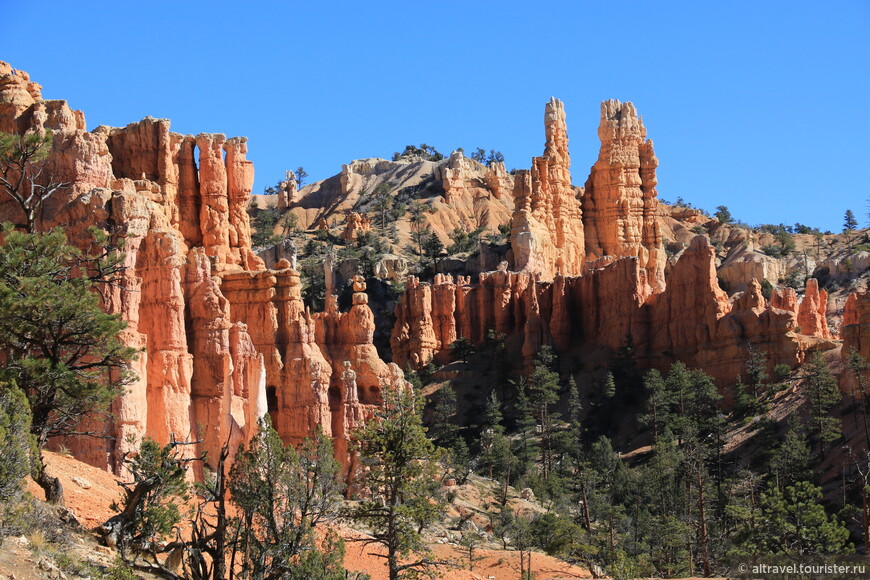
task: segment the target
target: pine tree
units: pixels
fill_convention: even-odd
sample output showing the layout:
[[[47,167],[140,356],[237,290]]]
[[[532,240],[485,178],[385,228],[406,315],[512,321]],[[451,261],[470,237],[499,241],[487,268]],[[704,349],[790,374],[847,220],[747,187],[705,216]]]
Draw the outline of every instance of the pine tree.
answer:
[[[841,397],[836,378],[830,371],[822,353],[816,352],[804,368],[804,385],[807,403],[810,409],[811,420],[810,425],[810,432],[819,443],[819,452],[823,457],[825,445],[838,439],[841,435],[840,419],[831,415],[831,410],[840,403]]]
[[[118,335],[127,325],[118,315],[104,313],[100,306],[100,284],[117,282],[120,258],[111,248],[107,240],[95,234],[95,244],[106,244],[89,256],[68,245],[62,231],[30,234],[14,231],[7,225],[2,232],[5,242],[0,248],[0,346],[7,355],[0,368],[0,379],[18,385],[26,394],[32,415],[31,431],[41,451],[51,437],[79,434],[78,427],[88,418],[94,418],[104,411],[131,378],[129,363],[136,355],[136,351],[123,345]],[[59,480],[47,474],[41,456],[34,459],[34,478],[45,491],[48,501],[63,503],[63,493]]]
[[[580,458],[582,451],[582,426],[581,422],[582,406],[579,393],[575,379],[573,375],[569,377],[568,388],[567,410],[568,428],[565,434],[564,442],[561,446],[566,454],[573,459],[576,460]]]
[[[870,449],[870,425],[868,425],[868,396],[867,387],[864,376],[870,365],[853,346],[850,350],[847,360],[847,368],[853,373],[857,388],[857,392],[853,392],[853,397],[858,396],[861,402],[861,407],[863,422],[863,427],[867,448]]]
[[[454,422],[457,412],[457,400],[455,391],[452,385],[447,384],[434,393],[431,400],[431,426],[429,430],[431,438],[439,445],[445,448],[451,448],[458,438],[458,427]]]
[[[644,376],[644,386],[647,392],[647,401],[646,406],[648,413],[641,417],[641,421],[653,429],[653,441],[657,441],[665,426],[671,424],[671,408],[673,403],[671,395],[661,374],[657,369],[652,369]]]
[[[22,391],[13,385],[0,382],[0,450],[0,503],[9,502],[19,498],[21,493],[24,477],[30,473],[31,460],[34,450],[34,441],[30,433],[31,418],[26,397]]]
[[[442,509],[436,472],[439,453],[428,438],[419,413],[420,401],[411,390],[401,386],[391,386],[383,390],[383,405],[374,411],[374,416],[352,435],[359,457],[360,468],[357,472],[357,484],[369,493],[348,514],[352,519],[369,527],[373,537],[365,542],[381,545],[385,550],[390,580],[415,576],[435,565],[421,535],[421,530],[437,519]],[[413,556],[409,561],[402,561]]]
[[[13,200],[19,207],[24,216],[24,222],[19,225],[28,233],[35,232],[37,222],[41,215],[43,206],[52,196],[68,187],[68,183],[61,182],[45,172],[45,161],[52,147],[53,137],[51,131],[41,133],[32,132],[22,135],[0,133],[0,191]]]
[[[854,214],[851,209],[847,209],[844,215],[843,233],[851,233],[857,228],[858,224]]]
[[[802,431],[797,418],[793,416],[788,423],[784,439],[773,455],[771,462],[771,469],[775,477],[775,484],[777,488],[782,489],[810,478],[812,473],[810,466],[810,450]]]
[[[499,432],[504,432],[503,421],[503,416],[501,408],[501,403],[495,391],[492,391],[487,399],[484,415],[483,428]]]
[[[239,514],[234,523],[239,543],[235,548],[240,556],[242,574],[255,578],[263,578],[341,580],[346,577],[342,561],[344,550],[342,541],[332,532],[318,539],[316,529],[337,515],[339,500],[341,467],[335,459],[330,439],[319,432],[311,439],[305,439],[298,450],[284,444],[269,422],[268,416],[261,423],[258,433],[247,448],[240,451],[231,470],[228,487]]]
[[[541,429],[541,458],[544,480],[548,479],[552,466],[552,444],[553,422],[557,415],[553,415],[550,411],[551,406],[557,402],[559,397],[559,374],[554,370],[555,364],[555,356],[550,346],[546,345],[540,348],[536,357],[535,364],[529,379],[529,396],[531,404]]]
[[[503,504],[507,501],[507,490],[517,473],[518,461],[511,447],[511,442],[505,434],[501,404],[494,389],[488,397],[484,417],[483,430],[481,436],[481,459],[486,467],[489,477],[501,479],[501,500]]]
[[[519,445],[516,455],[520,463],[524,465],[528,463],[532,458],[533,452],[529,444],[530,435],[536,424],[532,406],[527,396],[526,391],[527,380],[521,376],[517,381],[513,383],[516,388],[515,412],[516,428],[520,436],[519,441]]]
[[[112,504],[113,511],[120,512],[102,526],[102,531],[108,540],[108,545],[117,545],[121,558],[140,569],[161,573],[165,570],[157,555],[162,551],[161,545],[182,519],[181,507],[187,499],[186,465],[190,460],[181,458],[175,441],[163,446],[147,437],[141,442],[138,453],[132,457],[125,457],[125,464],[133,481],[120,484],[124,489],[124,497],[121,505]]]
[[[737,531],[738,544],[745,553],[758,555],[781,554],[800,556],[825,555],[851,553],[855,549],[848,543],[849,532],[845,525],[834,517],[829,517],[821,503],[822,495],[821,489],[804,480],[782,490],[774,488],[761,495],[759,516],[750,523],[755,527],[749,528],[750,522],[744,522]]]
[[[762,388],[763,383],[767,380],[768,376],[766,369],[767,362],[763,353],[750,344],[748,347],[748,357],[746,361],[746,369],[748,384],[751,389],[753,397],[759,401],[763,395]]]
[[[612,399],[616,394],[616,385],[614,377],[612,372],[608,372],[606,377],[602,394],[605,399]]]

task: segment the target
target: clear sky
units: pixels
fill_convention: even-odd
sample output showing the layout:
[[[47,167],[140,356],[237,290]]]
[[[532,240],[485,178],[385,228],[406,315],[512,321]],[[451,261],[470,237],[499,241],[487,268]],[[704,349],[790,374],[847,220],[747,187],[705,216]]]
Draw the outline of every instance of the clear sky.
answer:
[[[598,152],[599,101],[610,98],[633,101],[642,116],[660,161],[659,196],[667,200],[682,198],[710,211],[723,204],[746,223],[803,223],[839,232],[846,208],[854,210],[863,227],[868,221],[868,138],[870,134],[870,1],[829,1],[547,2],[362,1],[208,2],[38,1],[0,0],[0,59],[29,72],[48,98],[64,98],[86,114],[89,130],[100,124],[125,125],[148,115],[171,118],[173,130],[185,133],[213,132],[249,136],[249,157],[256,165],[256,192],[278,181],[286,169],[304,166],[313,180],[327,178],[352,159],[390,155],[408,144],[428,143],[446,154],[457,147],[502,150],[508,168],[526,168],[543,147],[543,108],[551,95],[566,102],[574,184],[583,185]]]

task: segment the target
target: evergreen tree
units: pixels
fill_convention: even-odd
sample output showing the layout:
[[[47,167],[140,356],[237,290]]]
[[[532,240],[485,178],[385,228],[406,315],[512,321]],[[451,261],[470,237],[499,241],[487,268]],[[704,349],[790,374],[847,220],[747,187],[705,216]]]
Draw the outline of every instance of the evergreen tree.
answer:
[[[620,346],[612,363],[610,369],[612,373],[616,389],[616,393],[623,404],[633,404],[637,396],[641,395],[643,377],[636,360],[636,351],[633,340],[633,335],[629,333],[626,337],[624,343]]]
[[[650,369],[644,377],[644,386],[647,393],[647,401],[646,406],[648,413],[641,417],[641,422],[652,428],[654,441],[658,439],[666,426],[670,425],[672,420],[671,411],[673,404],[671,394],[660,372],[656,369]]]
[[[488,395],[484,415],[484,421],[483,426],[485,429],[489,429],[495,432],[504,432],[503,421],[503,416],[501,408],[501,403],[495,391],[494,390]]]
[[[231,470],[228,487],[239,513],[234,523],[239,544],[234,548],[239,552],[241,574],[254,578],[280,578],[288,580],[342,580],[345,576],[342,560],[344,552],[343,542],[330,530],[323,538],[317,539],[316,528],[336,515],[339,501],[341,467],[335,459],[331,441],[319,431],[313,439],[305,439],[298,451],[291,446],[286,447],[266,417],[261,422],[259,431],[247,448],[240,451]]]
[[[771,462],[771,470],[775,478],[775,484],[778,489],[783,489],[810,478],[812,473],[810,466],[810,450],[796,417],[791,417],[788,423],[784,439],[773,455]]]
[[[858,224],[854,214],[851,209],[847,209],[844,215],[843,233],[850,234],[857,228]]]
[[[716,207],[717,211],[713,215],[718,219],[720,223],[729,223],[733,221],[733,218],[727,206],[721,205]]]
[[[836,378],[829,369],[822,353],[816,352],[804,368],[804,387],[811,417],[810,426],[810,432],[819,443],[819,449],[820,455],[824,456],[824,448],[826,444],[837,440],[841,435],[840,419],[831,415],[831,410],[840,403],[841,397]]]
[[[463,337],[458,337],[450,346],[451,353],[455,360],[467,362],[468,358],[477,352],[475,348],[467,338]]]
[[[431,425],[429,432],[432,439],[439,445],[445,448],[451,448],[458,438],[458,427],[454,422],[457,412],[457,400],[455,390],[451,384],[447,384],[434,393],[431,400]]]
[[[24,477],[30,473],[31,459],[34,449],[34,441],[30,433],[31,418],[27,401],[23,392],[13,385],[0,383],[0,450],[0,504],[18,499],[21,493]]]
[[[848,355],[847,362],[847,367],[853,374],[858,391],[853,391],[853,397],[859,398],[863,422],[863,427],[867,448],[870,449],[870,426],[868,426],[868,412],[867,387],[864,375],[870,366],[861,354],[852,346]]]
[[[820,501],[822,497],[821,489],[804,480],[782,490],[774,488],[761,495],[759,515],[750,522],[743,522],[736,534],[737,544],[742,552],[756,555],[777,554],[803,556],[852,553],[854,549],[848,542],[849,532],[845,525],[834,517],[827,515]]]
[[[608,372],[605,380],[602,394],[605,399],[611,399],[615,396],[616,392],[616,385],[614,377],[612,372]]]
[[[552,440],[554,419],[559,416],[551,413],[550,408],[559,400],[559,376],[555,369],[555,355],[550,346],[544,345],[539,349],[529,380],[529,398],[541,431],[541,459],[544,479],[548,479],[552,466]]]
[[[414,576],[434,565],[421,534],[422,529],[437,519],[442,509],[438,479],[436,472],[439,453],[427,437],[419,412],[420,402],[412,391],[403,387],[388,387],[383,392],[383,405],[374,410],[374,416],[352,435],[359,457],[360,468],[357,472],[357,483],[369,494],[348,512],[352,519],[372,529],[372,538],[365,542],[381,545],[385,550],[390,580]]]
[[[536,424],[532,406],[526,394],[526,390],[527,380],[521,376],[516,382],[512,382],[516,388],[515,416],[516,424],[516,429],[520,436],[519,443],[516,453],[517,458],[521,465],[525,465],[532,459],[533,453],[529,444],[530,435]]]
[[[7,225],[2,232],[5,242],[0,248],[0,346],[7,355],[0,368],[0,379],[18,385],[26,394],[32,415],[31,430],[40,451],[51,437],[79,434],[79,425],[105,411],[131,377],[128,364],[136,355],[136,351],[123,345],[118,336],[127,324],[117,315],[104,313],[100,306],[100,285],[117,283],[120,259],[106,238],[95,234],[95,243],[104,245],[93,254],[85,254],[68,245],[62,231],[31,234],[14,231]],[[59,480],[48,475],[40,457],[34,457],[34,480],[45,490],[48,501],[63,503],[63,493]]]
[[[763,383],[767,380],[768,376],[766,369],[767,367],[767,362],[763,353],[750,344],[748,347],[748,357],[746,363],[746,369],[748,384],[755,399],[759,401],[764,394],[762,390]]]
[[[390,194],[390,187],[389,183],[385,182],[377,186],[372,193],[372,208],[378,217],[378,227],[383,231],[386,227],[390,209],[393,205],[394,199]]]
[[[511,448],[510,441],[504,434],[503,419],[500,402],[495,391],[492,391],[487,399],[487,403],[484,415],[483,431],[481,435],[481,458],[488,471],[488,477],[502,479],[502,499],[506,501],[507,489],[515,473],[516,459]]]
[[[299,188],[302,188],[304,183],[307,178],[309,174],[302,166],[298,166],[294,173]]]
[[[182,458],[178,451],[178,443],[173,441],[163,447],[151,439],[147,438],[141,442],[138,454],[132,457],[125,457],[124,461],[133,481],[121,484],[124,489],[122,504],[113,503],[111,508],[118,513],[101,527],[109,545],[116,545],[123,560],[140,569],[161,573],[167,571],[157,556],[163,551],[162,544],[182,519],[181,507],[187,499],[186,465],[191,460]]]
[[[418,255],[424,255],[423,243],[427,235],[430,233],[426,224],[426,219],[425,214],[430,206],[417,200],[411,202],[409,209],[409,220],[411,228],[411,235],[412,239],[416,245]]]
[[[721,436],[721,431],[723,419],[718,409],[718,403],[721,398],[712,379],[701,370],[687,368],[683,362],[675,362],[664,380],[657,371],[650,371],[644,382],[649,393],[648,406],[650,413],[644,417],[649,424],[656,425],[655,434],[668,429],[676,436],[680,445],[688,438],[693,437],[709,441],[711,436]]]
[[[572,374],[569,378],[568,386],[567,413],[568,427],[560,436],[557,442],[557,447],[561,453],[565,454],[574,460],[578,460],[581,456],[582,452],[582,426],[581,422],[582,406],[579,393],[575,379]]]
[[[429,260],[433,269],[437,266],[438,262],[441,258],[441,255],[445,248],[438,235],[435,232],[429,231],[421,237],[421,254]]]
[[[30,132],[24,135],[0,133],[0,190],[18,205],[24,217],[23,223],[19,224],[27,233],[34,233],[45,202],[58,192],[67,188],[70,184],[61,182],[45,172],[45,161],[52,148],[53,136],[49,130],[45,132]]]

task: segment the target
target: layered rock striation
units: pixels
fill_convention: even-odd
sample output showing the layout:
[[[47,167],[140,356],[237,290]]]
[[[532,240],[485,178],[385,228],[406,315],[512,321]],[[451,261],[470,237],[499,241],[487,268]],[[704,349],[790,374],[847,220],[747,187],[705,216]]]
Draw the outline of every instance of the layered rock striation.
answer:
[[[577,191],[571,182],[566,119],[563,102],[553,98],[546,104],[544,118],[546,141],[543,155],[533,159],[531,171],[519,171],[515,177],[513,190],[514,206],[511,222],[511,244],[514,270],[539,274],[544,280],[551,280],[556,276],[581,276],[586,268],[584,228]]]
[[[658,160],[655,155],[652,141],[646,138],[647,132],[632,103],[609,100],[601,103],[601,117],[598,133],[601,143],[599,156],[586,183],[582,203],[584,218],[586,250],[592,259],[603,256],[623,257],[636,256],[647,273],[648,281],[656,291],[664,290],[664,268],[666,259],[657,220],[657,184],[656,171]]]

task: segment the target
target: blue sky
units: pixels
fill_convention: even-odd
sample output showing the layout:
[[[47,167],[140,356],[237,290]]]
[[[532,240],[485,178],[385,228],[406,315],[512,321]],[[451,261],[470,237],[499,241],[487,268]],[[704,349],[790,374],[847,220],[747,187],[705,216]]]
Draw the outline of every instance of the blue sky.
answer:
[[[425,142],[446,153],[457,147],[496,149],[504,152],[507,167],[526,168],[543,147],[543,105],[553,95],[566,102],[574,184],[582,186],[597,155],[599,102],[610,97],[635,102],[660,157],[659,196],[667,200],[682,198],[711,211],[722,203],[746,223],[802,223],[839,231],[847,207],[866,225],[869,201],[867,140],[870,135],[870,4],[864,0],[836,2],[468,2],[148,2],[32,2],[0,0],[4,32],[0,37],[0,59],[31,73],[47,98],[64,98],[85,112],[89,130],[100,124],[125,125],[147,115],[171,118],[173,130],[185,133],[214,132],[249,136],[249,156],[256,164],[255,192],[277,181],[286,169],[304,166],[313,180],[329,177],[354,158],[388,156],[408,144]]]

